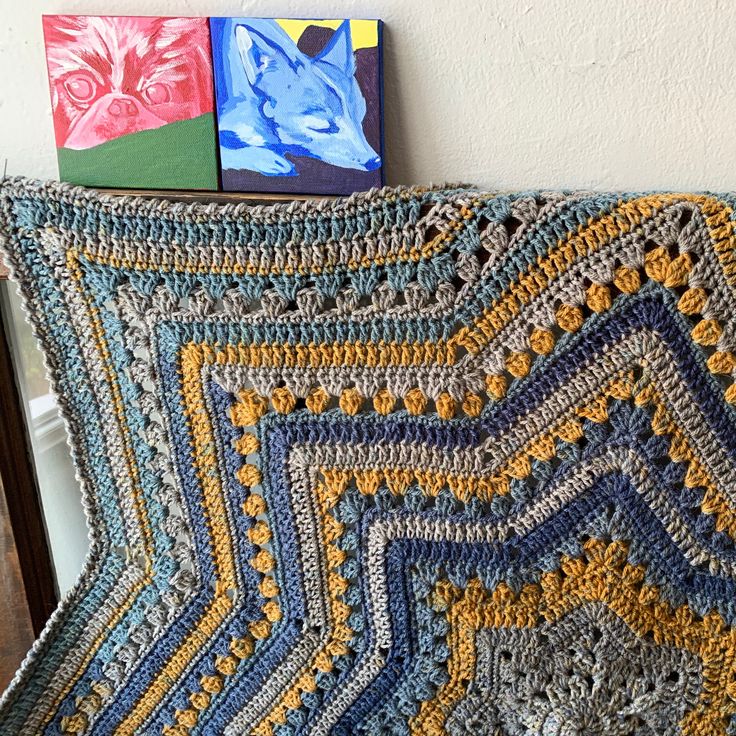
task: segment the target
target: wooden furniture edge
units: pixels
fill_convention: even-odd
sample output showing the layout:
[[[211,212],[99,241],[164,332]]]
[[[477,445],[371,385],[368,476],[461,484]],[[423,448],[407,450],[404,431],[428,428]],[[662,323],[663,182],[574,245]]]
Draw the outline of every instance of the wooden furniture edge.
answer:
[[[34,634],[37,638],[58,602],[54,575],[28,433],[20,392],[16,380],[6,322],[0,308],[0,477],[2,481]]]

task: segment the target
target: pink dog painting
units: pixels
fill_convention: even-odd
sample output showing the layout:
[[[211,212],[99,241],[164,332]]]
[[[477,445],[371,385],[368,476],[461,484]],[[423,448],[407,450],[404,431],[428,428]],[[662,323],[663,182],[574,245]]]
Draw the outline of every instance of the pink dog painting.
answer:
[[[54,15],[43,18],[55,133],[62,178],[79,183],[118,186],[135,186],[128,181],[135,178],[137,186],[163,188],[217,188],[216,154],[214,144],[214,106],[208,18],[179,18]],[[206,165],[204,186],[190,186],[202,179],[202,163]]]

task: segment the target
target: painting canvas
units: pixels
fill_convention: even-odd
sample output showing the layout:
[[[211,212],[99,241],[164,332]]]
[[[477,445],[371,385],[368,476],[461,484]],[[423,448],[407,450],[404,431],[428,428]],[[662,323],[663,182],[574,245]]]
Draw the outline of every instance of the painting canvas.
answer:
[[[239,18],[210,18],[222,186],[226,191],[256,191],[298,193],[343,194],[383,184],[382,134],[381,22],[376,20],[298,20]]]
[[[43,24],[60,176],[62,180],[90,186],[172,189],[218,189],[218,177],[212,63],[208,18],[184,18],[52,15],[43,17]]]

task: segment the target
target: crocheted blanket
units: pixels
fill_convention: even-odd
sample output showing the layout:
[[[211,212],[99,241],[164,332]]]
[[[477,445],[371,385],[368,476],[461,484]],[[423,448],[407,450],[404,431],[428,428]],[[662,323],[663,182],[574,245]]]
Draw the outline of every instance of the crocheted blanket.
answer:
[[[2,700],[1,734],[229,735],[366,734],[643,735],[736,733],[736,271],[735,196],[553,193],[487,194],[471,190],[386,189],[333,202],[264,207],[187,205],[108,196],[55,184],[6,179],[0,196],[1,240],[42,347],[67,422],[90,523],[92,551],[77,585],[59,607]]]

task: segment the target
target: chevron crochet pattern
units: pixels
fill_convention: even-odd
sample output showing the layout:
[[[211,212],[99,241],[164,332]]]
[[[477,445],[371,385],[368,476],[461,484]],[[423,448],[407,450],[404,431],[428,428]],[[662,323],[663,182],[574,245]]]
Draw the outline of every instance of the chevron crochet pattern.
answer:
[[[0,188],[0,239],[43,350],[67,423],[91,527],[91,553],[78,583],[53,616],[1,702],[0,734],[270,736],[380,734],[521,736],[736,735],[736,239],[733,195],[548,193],[488,194],[466,189],[386,189],[331,202],[256,207],[177,204],[111,197],[63,185],[12,179]]]

